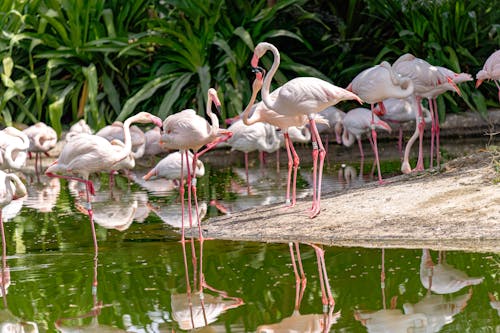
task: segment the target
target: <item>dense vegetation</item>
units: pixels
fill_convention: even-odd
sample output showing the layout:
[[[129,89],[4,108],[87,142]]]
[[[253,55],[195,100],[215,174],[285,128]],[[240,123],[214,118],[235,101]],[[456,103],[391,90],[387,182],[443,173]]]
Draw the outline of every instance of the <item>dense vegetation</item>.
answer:
[[[409,52],[434,64],[475,75],[489,55],[500,46],[500,0],[481,0],[477,1],[451,0],[428,1],[370,0],[328,1],[284,0],[270,4],[265,0],[243,1],[219,0],[35,0],[31,1],[5,0],[0,3],[0,21],[2,28],[0,39],[1,76],[0,93],[0,122],[5,125],[46,121],[60,132],[64,126],[84,117],[95,130],[116,119],[122,120],[140,110],[147,110],[163,118],[185,108],[204,110],[207,89],[212,86],[217,88],[224,105],[222,119],[240,113],[250,94],[250,59],[254,45],[263,40],[275,43],[282,52],[282,64],[275,81],[278,85],[297,75],[317,76],[345,87],[358,72],[383,60],[393,61],[401,54]],[[496,87],[488,83],[476,90],[473,83],[462,84],[463,99],[449,93],[439,99],[450,113],[470,109],[485,114],[488,107],[498,106]]]

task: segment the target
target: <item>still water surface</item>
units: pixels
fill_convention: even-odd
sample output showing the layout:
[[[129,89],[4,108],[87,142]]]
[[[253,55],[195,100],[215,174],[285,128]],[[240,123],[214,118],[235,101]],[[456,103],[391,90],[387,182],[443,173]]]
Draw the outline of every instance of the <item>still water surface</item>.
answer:
[[[319,259],[312,244],[300,244],[300,256],[306,280],[296,279],[293,262],[299,263],[295,247],[284,244],[207,240],[201,244],[196,239],[184,244],[179,243],[180,206],[175,183],[163,180],[144,182],[140,180],[145,171],[140,169],[132,175],[132,181],[118,175],[111,190],[106,174],[94,179],[97,192],[93,205],[99,249],[96,259],[88,217],[81,204],[82,188],[77,184],[43,177],[38,184],[27,175],[28,197],[4,208],[6,251],[3,257],[4,278],[3,307],[0,311],[0,333],[15,328],[22,332],[65,332],[180,332],[195,329],[210,332],[289,332],[293,328],[298,332],[500,332],[499,288],[500,256],[496,253],[467,253],[456,251],[439,252],[420,250],[323,247],[327,277],[318,265]],[[198,180],[198,194],[205,219],[222,214],[215,206],[215,202],[229,211],[238,211],[252,206],[284,201],[285,163],[277,171],[274,157],[269,156],[266,166],[252,165],[250,172],[250,192],[245,183],[241,156],[219,153],[205,157],[206,175]],[[360,174],[360,163],[336,159],[326,165],[324,187],[326,193],[373,180],[371,160],[367,159]],[[299,178],[300,196],[309,195],[310,170],[306,159]],[[327,281],[335,303],[333,307],[323,306],[321,281]],[[383,163],[385,177],[398,173],[398,160]],[[453,275],[477,277],[469,287],[459,281],[449,281]],[[436,264],[432,270],[425,264],[429,258]],[[428,292],[429,283],[434,291]]]

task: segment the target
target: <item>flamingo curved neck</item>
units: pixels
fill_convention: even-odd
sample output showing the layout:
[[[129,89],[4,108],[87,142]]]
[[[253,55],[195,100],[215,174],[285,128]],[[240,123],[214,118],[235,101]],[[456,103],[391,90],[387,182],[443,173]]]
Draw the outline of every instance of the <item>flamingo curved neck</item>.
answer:
[[[279,66],[280,62],[280,55],[278,49],[274,45],[266,43],[266,50],[270,50],[273,54],[274,59],[272,65],[270,69],[264,78],[262,90],[262,99],[264,103],[269,109],[274,110],[274,102],[271,100],[269,91],[271,82]]]
[[[249,115],[255,102],[257,96],[258,90],[255,89],[255,86],[252,90],[252,95],[250,100],[242,115],[242,120],[244,124],[249,126],[258,122],[262,121],[261,116],[260,118],[260,113],[255,110],[252,119],[249,118]]]
[[[138,115],[131,117],[126,120],[123,125],[124,137],[124,143],[123,147],[116,156],[116,161],[120,161],[128,157],[130,154],[132,150],[132,143],[130,129],[131,124],[137,119]]]
[[[207,102],[206,110],[206,114],[208,115],[211,120],[211,134],[212,136],[216,136],[218,134],[219,126],[219,122],[218,118],[212,111],[212,97],[209,95]]]
[[[344,146],[349,147],[353,144],[355,140],[355,136],[351,133],[345,128],[344,129],[342,135],[342,144],[343,142]]]

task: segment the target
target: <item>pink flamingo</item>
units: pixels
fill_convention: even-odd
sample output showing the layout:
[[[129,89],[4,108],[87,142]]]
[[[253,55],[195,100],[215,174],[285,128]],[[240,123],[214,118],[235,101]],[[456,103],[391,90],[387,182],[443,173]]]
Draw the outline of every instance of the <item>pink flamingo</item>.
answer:
[[[326,107],[334,105],[343,100],[356,100],[361,103],[362,101],[357,95],[351,92],[320,79],[312,77],[301,77],[295,78],[282,85],[277,93],[271,96],[270,91],[270,85],[273,77],[277,70],[280,63],[280,54],[277,48],[272,44],[265,42],[261,42],[255,47],[252,59],[251,64],[254,69],[262,71],[258,66],[259,60],[267,51],[271,51],[274,57],[272,66],[268,73],[265,75],[261,93],[263,102],[267,108],[285,116],[295,117],[298,116],[308,116],[312,138],[313,152],[313,200],[310,217],[312,218],[320,214],[321,185],[324,160],[326,153],[316,126],[315,120],[313,115],[325,109]],[[319,156],[319,168],[318,165],[318,154]]]
[[[414,85],[414,93],[418,108],[419,124],[418,122],[419,136],[419,153],[417,163],[415,170],[420,171],[424,170],[423,155],[423,135],[425,126],[425,122],[423,114],[421,101],[424,96],[432,91],[438,86],[445,83],[449,83],[453,88],[456,91],[460,94],[460,91],[450,76],[444,74],[435,66],[433,66],[424,60],[416,57],[411,54],[404,54],[393,63],[392,68],[399,74],[412,80]]]
[[[231,131],[232,137],[227,140],[227,144],[231,147],[231,151],[236,150],[244,153],[245,163],[245,171],[247,186],[247,193],[250,194],[250,189],[248,173],[248,164],[249,166],[248,156],[249,152],[255,151],[271,153],[277,151],[280,147],[280,143],[275,127],[267,123],[255,123],[247,126],[241,119],[234,122],[228,127],[228,131]]]
[[[364,108],[356,108],[347,112],[341,123],[343,127],[342,140],[343,144],[348,147],[353,144],[355,139],[358,141],[359,150],[360,150],[361,159],[364,159],[364,154],[361,139],[361,134],[372,132],[377,129],[385,130],[390,133],[391,131],[391,127],[377,116],[373,114],[371,110]],[[373,138],[368,135],[372,148],[375,153],[375,147]]]
[[[281,114],[267,107],[265,103],[261,102],[254,104],[256,97],[262,86],[263,82],[263,74],[257,70],[255,79],[252,88],[252,97],[247,107],[244,111],[241,116],[243,123],[249,126],[253,125],[259,122],[265,122],[283,130],[284,142],[288,158],[288,170],[287,183],[286,198],[285,205],[292,207],[296,205],[296,184],[297,172],[300,161],[299,157],[293,145],[293,142],[289,132],[294,126],[302,126],[308,122],[308,117],[305,115],[290,116]],[[292,167],[293,167],[292,199],[290,201],[290,194]],[[274,98],[278,95],[281,87],[271,93],[271,98]]]
[[[28,154],[31,158],[31,153],[35,153],[35,172],[38,178],[42,168],[42,162],[40,154],[43,153],[48,156],[48,151],[53,148],[54,148],[57,142],[57,134],[55,130],[51,127],[42,122],[39,122],[27,128],[23,131],[28,137],[30,141],[30,145],[28,149]]]
[[[392,68],[388,62],[384,61],[378,65],[367,69],[363,71],[354,78],[347,88],[348,90],[352,91],[361,97],[365,102],[370,103],[373,116],[372,121],[373,125],[375,121],[375,113],[374,111],[375,103],[379,103],[383,115],[386,112],[382,101],[388,98],[405,98],[412,94],[414,89],[413,82],[409,79],[400,77]],[[377,135],[374,127],[372,125],[372,133],[373,147],[375,155],[375,161],[377,166],[379,183],[382,184],[383,182],[381,174],[377,143]]]
[[[144,155],[145,147],[145,134],[139,127],[135,126],[131,126],[130,128],[132,148],[132,151],[134,159],[139,159]],[[116,139],[124,142],[123,122],[116,121],[110,125],[104,127],[96,133],[97,136],[105,137],[108,141],[112,141]]]
[[[319,113],[320,116],[327,120],[328,124],[317,124],[318,132],[321,134],[325,134],[326,136],[325,140],[326,144],[326,149],[328,152],[329,135],[335,135],[336,141],[338,144],[342,143],[341,135],[341,131],[337,131],[336,124],[342,121],[346,114],[345,112],[333,106],[330,106],[325,109]]]
[[[92,134],[92,130],[91,129],[84,119],[80,119],[80,120],[72,125],[69,130],[65,137],[65,140],[69,141],[74,136],[82,133],[91,134]]]
[[[500,50],[497,50],[488,57],[484,64],[483,68],[477,73],[476,78],[477,79],[476,84],[476,89],[480,86],[484,80],[493,80],[498,88],[498,97],[500,102]]]
[[[430,165],[431,169],[433,167],[434,147],[434,141],[436,141],[436,161],[439,168],[440,163],[440,140],[439,136],[440,132],[439,119],[439,115],[437,107],[437,97],[447,91],[455,91],[455,89],[457,84],[473,80],[472,76],[467,73],[456,73],[442,66],[436,66],[437,70],[451,79],[452,83],[447,81],[438,85],[429,91],[422,94],[422,97],[427,98],[431,117],[431,142]],[[460,91],[458,91],[458,92],[460,96]]]
[[[153,123],[161,127],[161,119],[146,112],[141,112],[125,120],[123,128],[124,132],[124,146],[113,144],[104,138],[96,135],[86,134],[81,134],[76,136],[65,144],[57,160],[52,163],[46,170],[46,175],[50,177],[56,177],[75,180],[86,184],[87,204],[92,230],[95,249],[97,254],[97,242],[92,214],[90,195],[95,195],[93,183],[89,178],[90,173],[114,170],[116,168],[116,164],[129,157],[132,147],[130,129],[131,123]]]
[[[158,177],[175,180],[180,180],[182,176],[181,173],[181,169],[184,156],[178,151],[169,154],[157,163],[155,167],[150,170],[147,174],[143,176],[143,180],[148,180],[152,178]],[[196,178],[196,176],[200,177],[204,176],[205,172],[204,164],[201,160],[197,160],[194,172]],[[193,154],[188,150],[188,164],[192,165]]]
[[[21,169],[25,164],[30,141],[27,135],[23,132],[13,127],[5,127],[0,133],[0,169]]]
[[[227,141],[232,135],[230,131],[219,128],[219,121],[216,115],[212,111],[212,104],[213,102],[218,110],[221,104],[219,100],[215,89],[211,88],[208,91],[206,111],[211,120],[211,125],[202,117],[196,114],[196,111],[192,109],[186,109],[178,113],[171,115],[164,120],[163,125],[163,132],[160,139],[160,145],[164,148],[168,149],[179,150],[186,156],[187,170],[188,198],[188,203],[189,207],[188,212],[190,227],[192,227],[191,202],[191,198],[192,192],[194,197],[195,205],[197,205],[196,198],[196,178],[191,174],[191,170],[195,169],[196,162],[198,158],[221,142]],[[181,176],[181,184],[180,188],[182,217],[184,217],[184,188]],[[195,151],[191,167],[188,161],[188,149]],[[200,220],[197,216],[200,240],[203,240]],[[184,228],[184,220],[182,223],[182,237],[181,241],[185,243]],[[202,151],[198,151],[204,146],[207,146]],[[181,175],[183,175],[183,167],[181,167]],[[195,211],[198,211],[198,207],[195,207]]]
[[[145,141],[145,148],[143,158],[149,157],[152,163],[154,156],[160,155],[166,153],[166,151],[160,145],[161,131],[161,127],[156,126],[149,130],[144,133]]]

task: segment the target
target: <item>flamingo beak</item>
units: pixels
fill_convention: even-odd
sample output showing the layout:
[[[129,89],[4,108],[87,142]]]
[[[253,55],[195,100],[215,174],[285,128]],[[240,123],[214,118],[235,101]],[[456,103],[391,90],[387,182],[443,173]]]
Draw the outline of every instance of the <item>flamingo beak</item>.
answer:
[[[447,77],[447,80],[450,85],[455,89],[459,96],[462,96],[461,92],[459,88],[455,83],[450,77]]]
[[[385,122],[381,120],[375,122],[375,125],[385,130],[389,133],[393,132],[392,131],[392,128]]]
[[[482,79],[478,79],[476,82],[475,88],[476,87],[477,88],[482,84],[483,80]]]

